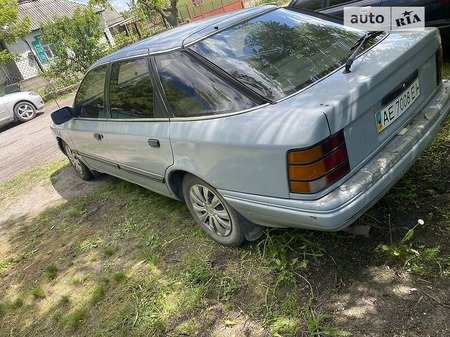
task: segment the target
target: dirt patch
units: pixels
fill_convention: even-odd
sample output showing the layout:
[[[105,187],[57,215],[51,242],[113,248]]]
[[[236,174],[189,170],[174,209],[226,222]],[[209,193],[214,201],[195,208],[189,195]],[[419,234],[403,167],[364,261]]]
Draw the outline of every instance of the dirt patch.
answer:
[[[79,178],[72,167],[68,167],[63,169],[51,178],[55,183],[46,182],[35,186],[30,190],[23,194],[18,199],[14,198],[10,200],[6,200],[3,208],[0,212],[0,215],[4,222],[20,218],[22,219],[35,216],[48,207],[58,205],[66,201],[91,192],[95,190],[105,182],[109,178],[106,176],[102,176],[98,179],[86,182]]]

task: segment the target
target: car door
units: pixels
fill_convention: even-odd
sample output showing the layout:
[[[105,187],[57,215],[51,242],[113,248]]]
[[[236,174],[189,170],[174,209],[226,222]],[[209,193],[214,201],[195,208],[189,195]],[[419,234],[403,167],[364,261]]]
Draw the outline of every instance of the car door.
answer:
[[[144,57],[137,58],[120,61],[112,63],[107,92],[109,103],[110,117],[108,131],[103,135],[108,141],[108,145],[111,153],[114,157],[121,171],[121,177],[154,191],[167,195],[169,191],[165,183],[165,170],[174,162],[169,137],[169,121],[154,92],[153,82],[149,70],[148,58]]]
[[[90,168],[98,171],[116,175],[118,171],[117,164],[112,154],[109,149],[108,140],[106,136],[109,125],[106,112],[104,91],[107,69],[107,65],[102,65],[88,72],[83,80],[77,93],[74,102],[73,112],[75,117],[70,121],[68,126],[69,134],[72,144],[68,144],[76,154],[82,157],[85,162]]]
[[[9,112],[6,105],[2,100],[0,97],[0,126],[4,125],[13,120],[13,116],[11,112]]]

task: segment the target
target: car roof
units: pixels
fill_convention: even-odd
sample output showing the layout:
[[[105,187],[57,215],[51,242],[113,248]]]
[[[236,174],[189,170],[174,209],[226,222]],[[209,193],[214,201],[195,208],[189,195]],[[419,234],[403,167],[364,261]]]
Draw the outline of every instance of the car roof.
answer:
[[[182,25],[152,36],[141,41],[121,49],[104,57],[96,62],[91,68],[117,60],[135,57],[140,55],[153,54],[158,54],[178,49],[195,42],[215,33],[245,20],[269,11],[276,9],[277,7],[273,5],[265,5],[234,12],[228,13],[216,16],[206,19]]]

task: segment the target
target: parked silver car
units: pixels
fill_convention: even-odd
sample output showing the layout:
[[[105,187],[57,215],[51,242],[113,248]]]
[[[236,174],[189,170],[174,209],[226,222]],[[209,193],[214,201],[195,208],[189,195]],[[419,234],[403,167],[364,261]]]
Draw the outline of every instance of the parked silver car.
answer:
[[[351,29],[293,9],[261,6],[176,28],[113,53],[94,64],[86,75],[75,98],[73,108],[64,108],[52,114],[54,131],[58,144],[83,179],[91,179],[94,172],[103,172],[132,182],[169,197],[185,201],[193,217],[214,240],[226,245],[235,245],[258,238],[264,227],[294,227],[328,231],[339,231],[349,226],[381,197],[408,169],[441,129],[450,108],[449,84],[441,80],[442,54],[438,30],[433,28],[418,32],[370,33]]]
[[[44,101],[41,96],[33,92],[16,92],[14,93],[8,94],[0,97],[0,127],[12,122],[16,121],[25,122],[32,119],[36,116],[36,111],[42,109],[44,106]]]

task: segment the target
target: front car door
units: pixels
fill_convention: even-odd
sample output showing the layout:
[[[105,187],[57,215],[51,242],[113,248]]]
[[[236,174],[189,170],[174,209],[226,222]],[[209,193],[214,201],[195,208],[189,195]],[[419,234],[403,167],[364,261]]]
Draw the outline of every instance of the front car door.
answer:
[[[116,175],[118,170],[114,157],[109,149],[108,140],[106,136],[109,125],[106,112],[104,90],[107,71],[107,65],[102,65],[88,72],[80,86],[75,98],[73,111],[75,118],[68,122],[69,136],[73,144],[69,144],[73,151],[83,158],[84,161],[90,168],[98,171]]]
[[[6,105],[2,100],[0,96],[0,127],[5,124],[9,123],[10,122],[14,119],[12,113],[9,111],[8,110]]]

